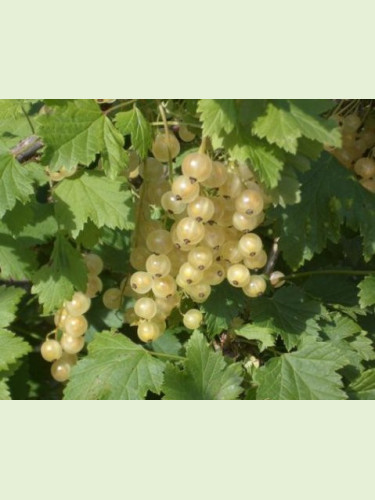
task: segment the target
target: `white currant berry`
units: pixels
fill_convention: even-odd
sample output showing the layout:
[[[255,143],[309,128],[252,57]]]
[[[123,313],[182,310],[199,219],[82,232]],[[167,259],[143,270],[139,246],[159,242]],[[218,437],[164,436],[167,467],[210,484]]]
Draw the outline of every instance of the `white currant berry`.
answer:
[[[212,169],[212,163],[210,159],[207,155],[200,153],[193,153],[186,155],[182,163],[182,171],[185,176],[195,181],[201,182],[205,180],[210,176]]]
[[[137,300],[134,305],[134,310],[135,314],[141,318],[150,320],[151,319],[156,315],[157,311],[157,307],[156,303],[153,299],[145,297],[144,297]]]
[[[198,196],[197,198],[188,204],[187,208],[187,212],[188,216],[193,218],[200,222],[206,222],[212,219],[215,211],[215,207],[211,199],[203,196]]]
[[[211,248],[207,246],[199,246],[190,250],[188,254],[188,261],[192,266],[201,271],[203,271],[212,265],[213,261],[213,252]]]
[[[146,272],[139,271],[131,275],[130,282],[131,288],[139,294],[144,294],[149,292],[152,288],[153,282],[151,274],[150,274]]]
[[[254,233],[249,233],[242,236],[239,241],[239,250],[244,257],[254,257],[261,252],[263,246],[262,241],[260,237]]]
[[[176,283],[173,277],[169,275],[159,278],[155,278],[152,284],[152,290],[155,296],[161,298],[166,298],[172,296],[176,293]]]
[[[179,154],[180,150],[180,144],[178,140],[173,133],[169,130],[168,135],[164,133],[161,133],[156,136],[152,146],[152,152],[154,156],[158,161],[163,162],[167,162],[175,158]]]
[[[144,342],[150,342],[156,340],[160,335],[160,329],[158,325],[155,321],[151,321],[145,320],[146,321],[141,321],[138,326],[137,333],[140,340]]]
[[[47,339],[41,346],[41,354],[44,360],[51,362],[58,359],[62,356],[63,351],[61,346],[59,342],[55,340],[51,339]]]
[[[250,273],[247,267],[242,264],[234,264],[227,268],[227,278],[230,284],[235,287],[242,288],[248,284],[250,279]]]
[[[244,288],[243,286],[243,292],[249,297],[254,298],[260,296],[265,292],[267,285],[265,280],[262,276],[254,275],[250,277],[250,281],[248,283]]]
[[[90,254],[85,254],[83,257],[88,270],[90,274],[97,275],[98,275],[102,272],[104,265],[102,260],[99,256],[95,254],[89,253]]]
[[[88,323],[85,317],[83,316],[68,316],[65,322],[64,327],[65,332],[69,335],[75,337],[79,337],[85,333],[87,331],[88,327]]]
[[[110,288],[105,291],[102,298],[103,303],[106,308],[109,309],[113,310],[118,309],[121,307],[122,299],[122,293],[120,289],[118,288]]]
[[[165,276],[169,274],[171,269],[171,262],[168,256],[164,254],[153,254],[148,257],[146,264],[146,271],[154,277],[161,277]]]
[[[203,316],[201,312],[197,309],[190,309],[184,314],[183,319],[183,323],[186,328],[193,330],[199,328],[202,322],[203,318]]]
[[[270,282],[271,284],[274,288],[278,288],[284,285],[285,283],[285,274],[279,271],[275,271],[271,273],[270,278]]]
[[[80,316],[88,311],[90,307],[91,303],[90,298],[86,296],[83,292],[75,292],[71,300],[65,303],[65,307],[67,311],[70,316]]]
[[[182,200],[184,203],[188,203],[194,200],[199,194],[200,188],[199,183],[191,181],[188,177],[182,175],[175,178],[172,184],[171,189],[172,193],[173,193],[177,200]]]
[[[61,346],[64,351],[65,352],[69,354],[76,354],[82,350],[85,344],[84,337],[76,337],[65,333],[66,334],[63,334],[60,343],[61,341]]]

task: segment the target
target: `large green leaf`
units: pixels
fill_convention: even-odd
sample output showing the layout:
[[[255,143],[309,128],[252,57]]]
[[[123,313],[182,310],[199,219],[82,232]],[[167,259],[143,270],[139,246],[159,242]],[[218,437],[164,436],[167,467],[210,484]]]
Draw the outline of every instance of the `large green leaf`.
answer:
[[[124,187],[124,179],[120,177],[114,180],[106,178],[101,172],[84,172],[77,177],[64,179],[57,187],[54,191],[54,196],[56,200],[56,215],[58,220],[61,225],[71,232],[72,236],[76,237],[83,228],[85,223],[90,220],[99,228],[105,226],[112,228],[125,229],[131,229],[134,227],[132,210],[131,192]]]
[[[341,133],[335,122],[320,118],[316,113],[314,117],[309,105],[306,109],[304,101],[295,100],[290,102],[290,111],[302,134],[309,139],[317,141],[321,143],[326,143],[333,147],[341,147]]]
[[[0,328],[7,327],[15,318],[15,314],[18,304],[25,292],[23,289],[18,288],[14,287],[10,287],[0,286]]]
[[[224,145],[233,158],[240,162],[250,161],[252,168],[266,188],[275,188],[281,179],[281,173],[283,166],[283,161],[277,151],[272,146],[262,142],[255,138],[250,136],[250,132],[246,135],[235,132],[225,138]]]
[[[23,280],[30,277],[33,271],[36,267],[36,256],[35,252],[32,248],[33,242],[30,238],[21,236],[14,237],[9,234],[9,230],[0,222],[0,276],[5,279]]]
[[[205,337],[200,332],[195,331],[188,342],[186,350],[186,360],[183,364],[182,370],[176,366],[169,363],[166,367],[164,379],[163,391],[165,395],[164,399],[177,400],[228,400],[235,399],[240,395],[243,390],[241,386],[242,378],[241,373],[242,369],[240,364],[236,363],[228,365],[220,352],[216,353],[208,347]]]
[[[294,286],[289,286],[279,290],[271,297],[261,297],[253,300],[253,305],[251,308],[250,314],[254,327],[261,327],[280,335],[282,338],[288,350],[290,350],[298,344],[302,334],[309,335],[314,337],[318,335],[319,327],[316,321],[321,313],[321,307],[319,303],[309,298],[298,288]]]
[[[311,259],[315,253],[320,253],[326,246],[328,241],[338,242],[342,234],[341,228],[344,223],[352,229],[359,231],[363,238],[365,258],[368,260],[375,252],[375,196],[363,188],[348,170],[339,165],[331,156],[323,155],[313,168],[302,176],[302,191],[300,203],[278,211],[278,231],[280,235],[280,246],[285,259],[292,268],[298,268],[307,260]]]
[[[284,354],[277,358],[272,359],[256,372],[255,380],[259,385],[257,393],[257,399],[287,400],[316,400],[347,399],[342,389],[342,381],[336,371],[346,365],[348,361],[331,343],[311,341],[302,349],[292,353]]]
[[[200,117],[203,127],[203,135],[208,136],[220,136],[224,131],[227,135],[233,130],[236,124],[236,118],[237,120],[236,112],[235,101],[231,99],[201,99],[198,104],[198,111],[201,115]]]
[[[116,116],[116,124],[121,133],[125,135],[130,134],[132,144],[137,153],[143,158],[147,156],[148,151],[151,146],[152,142],[151,128],[150,125],[145,118],[140,110],[136,106],[132,110],[118,113]]]
[[[0,99],[0,120],[13,119],[22,114],[22,100],[18,99]]]
[[[157,359],[141,346],[134,343],[125,336],[108,332],[97,333],[95,338],[89,345],[89,355],[83,359],[73,368],[70,380],[64,392],[64,399],[82,400],[103,399],[109,400],[136,399],[143,399],[149,390],[159,395],[163,379],[164,363]]]
[[[123,148],[123,138],[104,114],[94,100],[88,100],[81,99],[65,103],[61,106],[57,106],[51,114],[44,115],[39,118],[40,127],[38,131],[46,147],[42,158],[45,165],[49,165],[51,169],[58,170],[64,165],[69,171],[79,164],[88,165],[93,162],[98,152],[104,155],[106,172],[112,179],[126,166],[127,158]]]
[[[360,304],[363,308],[375,305],[375,276],[367,276],[358,286],[359,290],[360,290],[359,294]]]
[[[362,400],[375,400],[375,368],[373,368],[363,372],[349,387],[349,390],[354,393],[355,397]]]
[[[260,351],[262,351],[269,347],[273,346],[275,344],[276,336],[273,328],[265,327],[260,326],[256,324],[246,324],[235,330],[236,334],[249,340],[254,340],[259,341],[260,345]]]
[[[269,143],[277,145],[286,151],[295,154],[297,151],[298,139],[302,134],[296,121],[291,114],[283,109],[275,107],[271,102],[267,108],[266,114],[258,118],[254,124],[253,131],[258,137],[267,139]]]
[[[72,296],[75,289],[81,290],[85,290],[87,282],[87,269],[80,253],[59,233],[56,238],[51,256],[50,263],[42,267],[34,276],[34,285],[31,292],[38,294],[40,302],[43,306],[44,313],[48,313],[52,312],[61,306],[64,300],[69,300]]]
[[[241,308],[245,305],[248,300],[241,290],[232,288],[227,282],[223,282],[223,283],[212,288],[211,294],[206,302],[202,304],[202,308],[205,313],[205,321],[207,328],[208,334],[212,337],[219,334],[228,329],[232,320],[239,315]]]
[[[0,400],[9,400],[11,399],[8,385],[6,379],[2,379],[1,381],[0,379]]]
[[[19,200],[23,203],[25,203],[33,192],[33,181],[26,168],[21,165],[11,154],[5,153],[0,155],[0,217],[8,210],[12,209],[15,205],[17,200]]]
[[[22,339],[18,337],[13,333],[5,329],[0,329],[0,371],[6,370],[19,358],[31,351],[31,347]]]

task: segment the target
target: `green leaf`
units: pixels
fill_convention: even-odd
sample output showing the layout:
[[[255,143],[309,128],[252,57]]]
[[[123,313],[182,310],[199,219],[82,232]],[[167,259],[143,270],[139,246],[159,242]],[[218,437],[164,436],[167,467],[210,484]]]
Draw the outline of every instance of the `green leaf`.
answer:
[[[375,305],[375,276],[368,276],[358,285],[359,291],[360,289],[359,296],[359,302],[361,307],[364,308]]]
[[[241,372],[242,370],[241,365],[236,363],[228,365],[221,353],[216,353],[209,348],[205,338],[200,332],[195,331],[188,342],[186,349],[186,360],[181,371],[177,366],[168,363],[166,367],[164,379],[163,391],[165,395],[164,399],[175,400],[229,400],[236,399],[241,393],[243,389],[240,385],[242,381]]]
[[[104,122],[103,131],[103,138],[105,146],[103,150],[102,150],[103,166],[104,171],[109,178],[114,179],[123,172],[128,163],[128,158],[127,154],[123,148],[124,144],[123,136],[120,133],[113,125],[107,117]]]
[[[290,111],[302,134],[309,139],[317,141],[321,143],[326,143],[337,148],[341,146],[341,134],[340,130],[337,126],[337,123],[323,119],[317,116],[313,116],[310,113],[303,110],[303,103],[299,103],[296,99],[294,103],[290,102]]]
[[[361,326],[357,324],[354,320],[346,316],[344,316],[339,313],[334,313],[331,318],[330,322],[325,324],[322,328],[322,332],[327,335],[328,338],[333,341],[336,340],[340,340],[348,338],[361,332],[362,330]]]
[[[15,313],[17,309],[18,304],[25,292],[24,290],[19,288],[11,287],[0,286],[0,328],[7,327],[15,318]]]
[[[151,129],[150,125],[145,118],[140,110],[136,106],[132,110],[118,113],[115,118],[117,127],[121,132],[122,134],[126,135],[130,134],[132,144],[137,153],[144,159],[147,155],[148,151],[151,147],[152,141]]]
[[[5,379],[1,379],[3,380],[0,380],[0,400],[11,400],[9,389],[7,382]]]
[[[9,369],[10,365],[14,363],[18,359],[26,354],[31,351],[31,347],[25,341],[18,337],[13,333],[5,329],[0,329],[0,371]]]
[[[301,335],[306,334],[314,337],[318,335],[319,327],[316,321],[321,313],[321,307],[319,303],[310,299],[298,288],[294,286],[289,286],[278,290],[271,298],[265,297],[254,299],[250,314],[255,327],[263,327],[281,336],[288,350],[298,345]]]
[[[273,358],[256,372],[255,380],[259,385],[257,393],[257,399],[287,400],[316,400],[347,399],[342,389],[342,381],[336,371],[346,365],[347,361],[331,343],[312,341],[302,349],[292,353],[284,354],[277,358]]]
[[[219,334],[228,329],[232,320],[237,316],[238,316],[241,309],[248,300],[241,290],[235,289],[225,282],[212,288],[212,292],[206,302],[201,305],[202,309],[205,313],[205,316],[204,316],[208,334],[212,337]]]
[[[353,392],[356,398],[362,400],[375,400],[375,368],[373,368],[363,372],[349,387],[349,390]]]
[[[17,200],[25,203],[33,192],[33,181],[27,170],[10,154],[5,153],[0,155],[0,217],[8,210],[12,209],[15,205]]]
[[[55,241],[49,264],[42,267],[34,276],[34,285],[31,291],[39,296],[39,302],[43,305],[43,309],[45,314],[52,312],[61,306],[64,300],[69,300],[72,296],[75,289],[84,291],[87,283],[87,269],[80,253],[59,233]]]
[[[152,350],[156,352],[163,353],[171,355],[179,355],[182,346],[180,342],[177,338],[175,334],[167,330],[166,332],[156,340],[150,343],[149,346]]]
[[[269,143],[276,144],[281,148],[288,152],[295,154],[297,151],[298,139],[302,134],[296,121],[290,113],[282,109],[276,107],[270,103],[267,108],[266,114],[257,119],[253,126],[253,133],[260,138],[266,138]]]
[[[356,306],[358,302],[356,285],[351,276],[330,274],[332,275],[311,276],[304,282],[304,290],[315,298],[327,304],[341,304],[347,306]]]
[[[306,260],[310,260],[315,253],[319,253],[326,247],[328,240],[337,243],[342,236],[341,227],[344,223],[353,230],[358,230],[363,238],[365,259],[369,260],[375,252],[375,196],[363,188],[348,170],[339,165],[333,158],[325,153],[312,169],[302,175],[301,203],[278,210],[277,232],[280,236],[280,248],[288,264],[295,269],[303,265]]]
[[[85,223],[90,220],[99,228],[105,226],[112,228],[125,229],[134,229],[132,209],[131,191],[125,189],[124,184],[125,180],[120,177],[114,180],[106,178],[102,173],[89,171],[91,172],[84,172],[78,177],[64,179],[57,187],[54,192],[54,196],[56,200],[56,215],[58,220],[63,227],[70,231],[73,237],[76,237],[83,228]]]
[[[157,359],[141,346],[134,343],[125,336],[108,332],[104,332],[96,335],[94,339],[89,345],[89,355],[83,359],[73,368],[70,380],[64,392],[64,399],[82,400],[103,399],[109,400],[136,399],[143,399],[149,390],[159,395],[163,379],[164,363]]]
[[[22,112],[22,100],[18,99],[0,99],[0,120],[13,119],[17,118]]]
[[[42,158],[44,165],[49,165],[52,170],[59,170],[63,165],[69,171],[79,164],[88,165],[94,161],[97,154],[102,152],[105,162],[105,171],[113,179],[126,165],[126,155],[123,150],[123,138],[104,114],[94,100],[88,100],[81,99],[68,102],[54,109],[54,113],[39,117],[39,133],[46,147]]]
[[[13,238],[9,233],[5,226],[0,223],[0,274],[2,278],[6,279],[23,280],[29,278],[36,267],[36,256],[31,247],[33,243],[30,238],[19,237]]]
[[[281,173],[283,166],[283,161],[277,155],[276,151],[272,147],[265,144],[255,138],[249,137],[244,138],[236,134],[230,134],[223,143],[225,147],[233,158],[240,162],[245,162],[249,160],[254,171],[266,188],[272,188],[276,187],[281,177]]]
[[[262,352],[267,348],[275,345],[275,333],[273,329],[266,327],[262,327],[258,325],[251,324],[247,324],[236,330],[235,331],[236,334],[249,340],[255,340],[259,341],[260,345],[260,351]]]
[[[201,113],[200,119],[203,125],[203,135],[208,136],[220,136],[224,132],[228,134],[234,129],[236,122],[236,112],[235,101],[232,99],[201,99],[198,104],[198,112]]]

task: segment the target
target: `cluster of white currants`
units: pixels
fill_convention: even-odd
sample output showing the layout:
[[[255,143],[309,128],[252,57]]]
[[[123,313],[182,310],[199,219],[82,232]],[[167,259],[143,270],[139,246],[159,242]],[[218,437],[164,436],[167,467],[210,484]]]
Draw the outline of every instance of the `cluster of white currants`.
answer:
[[[375,193],[375,160],[373,156],[375,153],[375,121],[373,116],[368,117],[363,124],[359,115],[355,114],[351,114],[342,118],[337,116],[336,119],[341,126],[342,136],[342,147],[331,151],[334,156],[346,167],[353,170],[357,175],[362,186],[371,192]]]
[[[52,333],[55,338],[50,338],[51,334],[49,334],[41,347],[41,355],[47,362],[52,362],[51,369],[52,377],[59,382],[64,382],[69,378],[71,367],[77,362],[77,354],[83,349],[85,342],[84,335],[88,328],[88,324],[84,314],[89,310],[91,303],[91,299],[102,290],[103,284],[98,276],[103,268],[103,263],[101,258],[94,254],[86,254],[84,258],[88,271],[88,282],[86,292],[75,292],[71,300],[64,302],[63,307],[58,310],[55,315],[54,320],[56,328]]]
[[[175,307],[179,306],[182,295],[189,296],[195,303],[203,303],[210,295],[212,286],[220,284],[226,279],[234,287],[241,288],[248,297],[257,297],[266,291],[266,281],[263,276],[253,273],[265,266],[267,257],[260,237],[253,232],[264,220],[264,208],[267,198],[261,187],[255,181],[252,173],[246,165],[228,165],[218,161],[212,161],[209,156],[201,152],[188,153],[182,160],[182,173],[169,181],[164,163],[169,162],[180,153],[180,144],[176,137],[171,133],[156,136],[152,149],[154,158],[149,158],[139,164],[137,168],[143,180],[137,210],[136,231],[129,263],[137,271],[122,282],[119,288],[107,290],[103,297],[104,304],[111,309],[120,308],[123,296],[137,298],[133,307],[125,311],[125,322],[138,325],[138,336],[143,342],[151,341],[159,337],[166,328],[166,319]],[[197,328],[202,320],[202,314],[197,308],[185,313],[183,321],[187,328]],[[164,215],[160,220],[152,220],[150,206],[162,207]]]

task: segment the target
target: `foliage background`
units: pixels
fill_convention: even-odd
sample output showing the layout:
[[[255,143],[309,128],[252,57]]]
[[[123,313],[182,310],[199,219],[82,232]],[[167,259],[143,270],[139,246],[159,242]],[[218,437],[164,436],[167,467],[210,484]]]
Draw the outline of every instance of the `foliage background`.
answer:
[[[64,392],[67,399],[164,397],[170,399],[323,399],[374,399],[375,379],[373,340],[374,332],[374,232],[375,196],[362,188],[353,175],[322,150],[324,142],[340,147],[340,133],[335,123],[327,119],[335,103],[329,100],[173,100],[166,103],[169,122],[185,122],[210,137],[213,149],[240,161],[250,162],[258,178],[270,192],[275,203],[261,231],[270,249],[275,238],[279,236],[281,253],[277,267],[288,275],[288,285],[250,303],[224,286],[218,287],[204,307],[206,322],[204,330],[189,337],[176,326],[150,348],[134,347],[135,333],[123,326],[119,315],[105,311],[99,298],[90,312],[89,353],[78,364]],[[112,106],[100,106],[92,100],[15,100],[0,102],[0,262],[2,286],[0,290],[1,325],[0,390],[1,398],[61,398],[62,388],[50,380],[48,365],[41,360],[38,350],[43,337],[51,328],[51,314],[76,289],[85,290],[87,275],[80,253],[84,249],[96,251],[106,262],[106,289],[128,272],[129,232],[133,229],[132,188],[126,177],[127,152],[131,147],[144,157],[161,123],[156,100],[119,100]],[[75,176],[51,187],[44,167],[57,170],[62,166],[80,168]],[[45,145],[26,161],[20,161],[19,141],[31,135]],[[112,334],[115,328],[130,337]],[[253,364],[254,357],[262,362],[260,368]],[[240,325],[233,320],[239,316],[245,321]],[[220,350],[212,350],[219,341]]]

